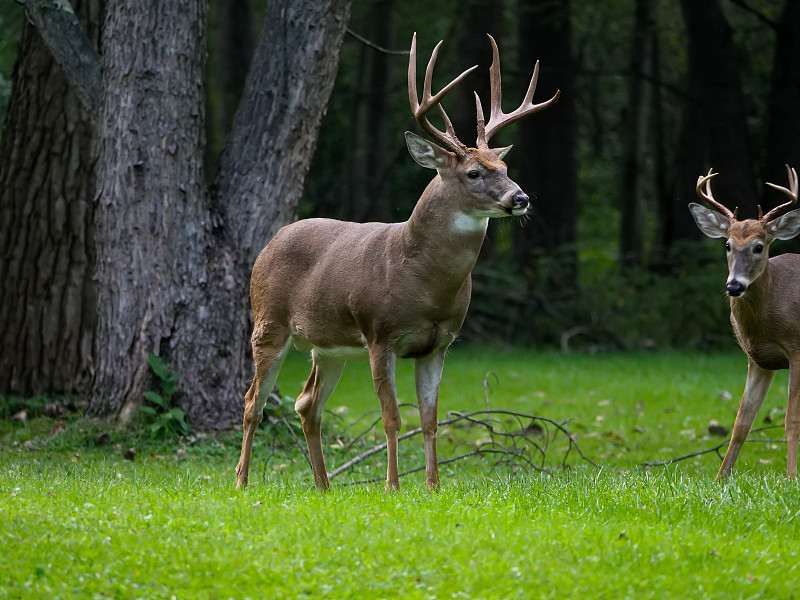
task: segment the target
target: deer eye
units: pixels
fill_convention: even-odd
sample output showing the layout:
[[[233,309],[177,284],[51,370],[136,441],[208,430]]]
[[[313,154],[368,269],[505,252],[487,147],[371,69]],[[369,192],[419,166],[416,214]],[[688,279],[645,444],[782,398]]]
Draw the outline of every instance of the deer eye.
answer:
[[[726,252],[730,252],[731,250],[731,246],[729,242],[726,242],[725,246]]]
[[[755,254],[759,254],[763,252],[764,248],[763,244],[758,243],[754,248],[753,251]]]
[[[467,176],[471,179],[476,179],[480,177],[480,172],[476,170],[472,170],[467,173]]]

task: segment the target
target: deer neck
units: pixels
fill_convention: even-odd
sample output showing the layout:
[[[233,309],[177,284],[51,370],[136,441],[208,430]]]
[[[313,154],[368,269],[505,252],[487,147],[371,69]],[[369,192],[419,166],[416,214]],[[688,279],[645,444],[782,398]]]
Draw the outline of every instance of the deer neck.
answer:
[[[731,297],[730,302],[732,315],[744,335],[751,337],[758,335],[762,330],[762,322],[767,308],[771,283],[770,268],[768,264],[764,271],[748,286],[745,294],[739,297]]]
[[[404,225],[403,240],[404,255],[407,259],[423,262],[432,275],[442,282],[462,282],[468,277],[474,266],[482,246],[488,224],[488,217],[478,217],[470,214],[463,208],[464,202],[438,174],[426,188],[408,220]]]

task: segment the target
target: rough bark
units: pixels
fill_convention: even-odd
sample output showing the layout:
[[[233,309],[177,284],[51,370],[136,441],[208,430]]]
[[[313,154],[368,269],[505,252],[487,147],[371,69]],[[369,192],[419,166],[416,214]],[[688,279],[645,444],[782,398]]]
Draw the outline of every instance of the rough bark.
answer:
[[[29,396],[47,392],[85,394],[92,369],[92,338],[95,319],[90,251],[95,129],[88,113],[43,42],[39,30],[29,22],[23,33],[0,150],[0,326],[0,392]],[[103,3],[99,0],[75,1],[75,13],[86,26],[88,43],[96,48]]]
[[[206,126],[207,137],[206,160],[207,174],[213,177],[217,171],[217,161],[227,135],[231,128],[244,86],[255,46],[253,8],[251,0],[239,0],[232,2],[225,0],[211,0],[210,5],[210,17],[207,74],[208,92],[206,96],[207,115]]]
[[[757,196],[747,136],[745,103],[740,80],[740,69],[730,27],[723,14],[718,0],[695,1],[680,0],[688,36],[688,61],[687,98],[684,105],[679,160],[679,186],[672,212],[665,226],[665,239],[670,246],[679,239],[695,239],[699,234],[687,208],[688,202],[696,200],[695,187],[697,177],[713,167],[721,175],[714,180],[714,196],[732,208],[739,206],[739,217],[756,217]]]
[[[246,358],[249,343],[247,290],[250,265],[259,250],[279,228],[294,218],[324,109],[333,82],[350,2],[318,3],[271,2],[233,128],[220,162],[220,172],[213,194],[206,196],[202,166],[203,110],[204,3],[200,0],[177,3],[110,7],[104,35],[109,42],[103,54],[106,92],[100,134],[101,142],[97,215],[99,325],[96,345],[98,356],[91,413],[127,415],[151,383],[145,353],[158,353],[181,378],[178,400],[197,428],[227,428],[240,420],[250,366]],[[113,40],[131,40],[122,46]]]
[[[769,125],[767,141],[767,159],[764,180],[787,186],[785,163],[800,169],[800,106],[800,38],[797,34],[800,29],[800,2],[786,1],[778,26],[773,67],[769,111]],[[763,204],[765,212],[785,200],[785,196],[765,186]],[[800,240],[796,238],[787,244],[792,252],[800,252]]]
[[[345,201],[347,205],[342,214],[343,219],[356,221],[389,221],[393,219],[391,204],[388,200],[388,172],[392,164],[392,153],[389,147],[388,74],[389,70],[388,55],[364,44],[359,46],[361,65],[358,74],[358,81],[353,100],[353,115],[352,142],[350,146],[350,193]],[[391,47],[390,29],[395,0],[378,0],[369,6],[367,20],[370,24],[369,37],[372,42],[383,48]]]
[[[335,78],[340,50],[350,11],[350,0],[292,2],[284,1],[270,3],[233,129],[220,159],[220,174],[216,183],[219,210],[228,233],[238,237],[237,247],[244,252],[239,258],[249,266],[262,248],[280,228],[294,219],[316,142],[317,134]]]
[[[518,70],[529,77],[536,60],[540,60],[540,77],[534,101],[540,102],[549,98],[560,88],[562,94],[556,104],[541,113],[520,121],[516,142],[508,161],[519,184],[532,198],[532,219],[524,229],[515,228],[514,250],[516,259],[527,264],[539,248],[549,252],[561,248],[559,255],[563,262],[560,284],[570,286],[576,285],[577,271],[575,249],[577,215],[575,141],[576,129],[573,58],[570,45],[569,2],[563,1],[521,2],[518,16],[520,40],[518,60]],[[509,97],[507,101],[515,106],[522,99]]]
[[[621,206],[620,250],[621,265],[636,266],[643,262],[643,234],[644,160],[647,144],[646,134],[647,130],[649,102],[649,87],[645,80],[651,65],[651,59],[653,35],[653,0],[636,0],[635,7],[633,41],[631,47],[631,65],[629,75],[628,101],[625,128],[625,146],[620,190]]]
[[[73,91],[90,114],[96,115],[100,104],[101,86],[101,63],[95,44],[89,36],[83,34],[84,27],[68,0],[26,0],[25,4],[26,14],[31,23],[37,27],[42,40],[53,58],[62,70]]]
[[[97,302],[82,296],[74,305],[96,318],[94,376],[88,414],[126,419],[152,383],[146,358],[148,351],[161,356],[181,377],[178,400],[197,428],[225,428],[241,420],[242,398],[249,374],[248,275],[254,256],[278,228],[294,218],[324,110],[334,79],[351,2],[270,2],[265,24],[213,193],[207,194],[203,166],[204,132],[204,70],[206,19],[204,0],[131,3],[114,0],[108,4],[102,32],[102,97],[96,131],[97,155],[92,236],[86,234],[87,214],[67,214],[57,201],[49,213],[31,203],[39,189],[24,189],[28,204],[10,205],[3,197],[2,208],[18,226],[2,247],[4,279],[14,279],[8,269],[52,269],[30,285],[56,280],[65,270],[49,264],[43,251],[31,249],[24,224],[38,224],[40,214],[52,214],[52,223],[41,235],[60,235],[69,216],[84,228],[80,244],[93,243]],[[83,292],[89,262],[68,283]],[[61,297],[47,300],[57,309],[66,311],[63,296],[78,293],[66,288]],[[41,309],[51,327],[65,326],[54,313]],[[2,162],[12,170],[18,167],[13,151]],[[13,105],[14,115],[22,114],[21,99]],[[40,171],[51,167],[40,161],[33,165]],[[72,258],[63,248],[56,259]],[[30,303],[17,305],[17,310],[30,310]],[[74,156],[72,160],[83,165],[92,163]],[[82,321],[65,314],[70,325]],[[29,348],[13,348],[29,355]]]
[[[103,34],[103,101],[98,125],[99,153],[97,172],[98,186],[94,221],[97,262],[98,320],[95,341],[95,379],[89,414],[126,416],[126,409],[138,403],[151,381],[146,358],[148,351],[165,357],[169,364],[177,313],[187,306],[186,289],[204,283],[204,270],[196,270],[192,255],[204,249],[205,215],[203,76],[205,49],[205,1],[185,0],[166,3],[155,0],[133,3],[111,0],[108,4]]]

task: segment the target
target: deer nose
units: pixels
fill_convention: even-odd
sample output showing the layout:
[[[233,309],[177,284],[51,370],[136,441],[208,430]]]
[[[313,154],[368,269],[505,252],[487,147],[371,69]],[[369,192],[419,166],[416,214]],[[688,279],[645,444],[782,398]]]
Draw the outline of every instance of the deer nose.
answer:
[[[736,297],[740,296],[745,290],[747,286],[739,281],[734,279],[727,283],[726,288],[727,293],[731,296]]]
[[[516,209],[527,208],[529,203],[529,196],[522,192],[520,192],[513,196],[512,201],[512,209]]]

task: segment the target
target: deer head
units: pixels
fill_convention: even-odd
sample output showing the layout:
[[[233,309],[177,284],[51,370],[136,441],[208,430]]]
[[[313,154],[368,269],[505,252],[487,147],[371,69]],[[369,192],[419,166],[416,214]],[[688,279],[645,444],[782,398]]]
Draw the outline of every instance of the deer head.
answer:
[[[493,53],[493,60],[490,70],[491,106],[489,123],[485,123],[484,115],[479,96],[475,92],[478,135],[475,148],[469,148],[458,139],[449,118],[441,105],[441,100],[456,84],[478,66],[474,66],[465,71],[435,95],[431,91],[432,76],[441,42],[435,47],[426,70],[421,101],[418,96],[416,69],[416,32],[412,38],[408,74],[409,99],[414,118],[420,126],[438,145],[409,131],[405,133],[408,148],[415,161],[423,167],[435,169],[443,180],[455,189],[454,193],[462,199],[462,209],[470,216],[480,218],[524,215],[528,210],[529,198],[507,175],[507,168],[502,159],[512,147],[490,148],[488,142],[500,129],[524,116],[543,110],[553,104],[559,98],[560,90],[550,100],[536,105],[532,101],[538,78],[539,62],[536,63],[531,81],[522,104],[510,114],[503,113],[501,107],[501,81],[499,52],[495,40],[489,35]],[[445,131],[438,130],[428,119],[428,113],[434,106],[438,107],[445,126]]]
[[[766,184],[786,195],[791,199],[763,215],[760,205],[758,219],[737,220],[738,207],[732,212],[714,199],[711,190],[711,179],[717,175],[712,169],[704,176],[699,176],[696,186],[697,194],[718,210],[712,210],[696,203],[691,203],[689,207],[697,225],[706,236],[713,238],[726,238],[726,250],[729,273],[726,285],[726,292],[734,298],[743,295],[747,289],[767,268],[769,257],[769,246],[776,239],[791,239],[800,233],[800,209],[780,214],[795,204],[798,198],[798,177],[795,170],[786,165],[789,182],[789,189],[770,183]]]

